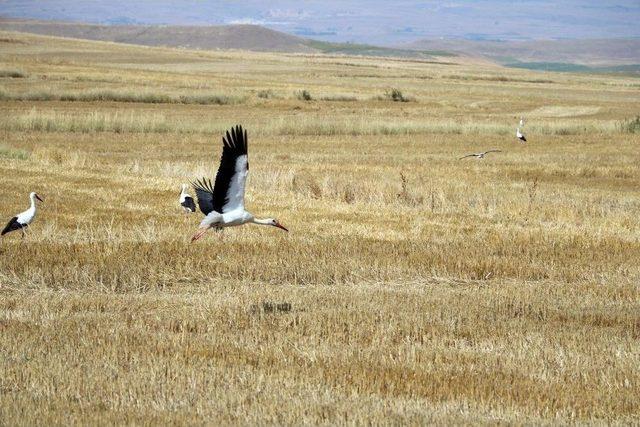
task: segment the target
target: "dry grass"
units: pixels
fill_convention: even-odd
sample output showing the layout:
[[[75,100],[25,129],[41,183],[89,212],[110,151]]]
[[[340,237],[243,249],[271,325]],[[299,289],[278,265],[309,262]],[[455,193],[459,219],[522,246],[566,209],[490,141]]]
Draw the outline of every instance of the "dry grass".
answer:
[[[0,100],[29,101],[53,101],[76,102],[103,102],[107,101],[122,102],[147,103],[189,104],[216,105],[238,104],[244,102],[245,98],[240,96],[234,96],[214,94],[180,95],[175,95],[164,93],[155,92],[96,90],[87,90],[83,91],[32,91],[16,93],[12,93],[0,91]]]
[[[5,93],[37,92],[132,91],[144,83],[147,92],[176,94],[199,87],[231,94],[257,94],[240,104],[212,105],[95,101],[1,101],[0,197],[4,219],[25,208],[29,191],[38,191],[46,199],[26,240],[14,233],[0,239],[0,424],[313,424],[639,423],[640,397],[640,205],[639,134],[632,131],[640,97],[625,78],[544,74],[525,71],[352,57],[346,67],[330,57],[138,48],[9,34],[22,43],[0,44],[6,67],[25,70],[29,78],[2,81]],[[201,217],[183,215],[177,204],[180,183],[214,172],[222,130],[238,122],[249,127],[251,166],[247,206],[259,216],[275,216],[291,229],[290,233],[250,225],[188,243]],[[415,97],[412,103],[374,100],[397,83],[403,75],[401,91]],[[458,162],[459,155],[492,147],[503,151],[481,161]],[[302,89],[323,98],[348,94],[356,100],[302,101],[291,96]],[[519,145],[512,134],[520,114],[530,118],[525,128],[530,144]],[[553,116],[533,118],[535,110]]]
[[[420,120],[408,120],[401,118],[390,122],[381,117],[362,117],[357,112],[347,113],[336,112],[334,118],[329,114],[321,115],[313,113],[303,115],[284,113],[279,117],[257,120],[251,117],[244,122],[258,127],[255,132],[259,135],[318,136],[418,135],[442,134],[510,136],[514,133],[513,127],[503,123],[483,123],[445,119],[437,121],[427,118]],[[33,108],[29,111],[8,116],[0,117],[0,130],[85,133],[106,132],[212,134],[217,134],[229,128],[228,118],[212,117],[204,123],[199,117],[169,115],[164,112],[139,112],[135,110],[108,112],[96,110],[89,112],[84,111],[62,112]],[[627,119],[622,121],[614,120],[603,120],[572,124],[560,121],[550,121],[529,125],[525,129],[529,134],[542,135],[587,135],[637,132],[635,122]]]

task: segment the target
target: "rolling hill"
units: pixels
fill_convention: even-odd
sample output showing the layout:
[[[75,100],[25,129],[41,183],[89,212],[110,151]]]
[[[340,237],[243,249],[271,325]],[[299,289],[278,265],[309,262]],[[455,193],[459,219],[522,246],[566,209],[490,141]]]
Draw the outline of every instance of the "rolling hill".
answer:
[[[315,49],[308,47],[305,39],[255,25],[186,26],[140,25],[101,25],[70,22],[13,19],[1,18],[0,23],[0,29],[4,30],[73,38],[116,42],[152,46],[160,46],[183,47],[201,49],[239,49],[261,51],[294,52],[314,52]]]
[[[640,64],[640,38],[617,38],[612,39],[554,40],[516,41],[482,41],[451,39],[439,40],[433,39],[417,41],[408,45],[407,48],[422,50],[426,49],[451,51],[466,55],[481,56],[503,64],[532,63],[555,63],[576,64],[588,67],[605,67]]]
[[[191,26],[159,25],[103,25],[72,22],[29,20],[6,18],[0,18],[0,30],[22,32],[53,36],[152,46],[180,47],[194,49],[233,49],[293,53],[322,53],[381,56],[394,56],[433,59],[437,57],[450,57],[455,55],[442,51],[425,51],[418,49],[404,49],[381,47],[363,44],[323,42],[304,38],[269,29],[258,25],[241,24],[235,25]]]
[[[637,19],[640,14],[640,3],[636,0],[621,0],[598,2],[558,2],[551,0],[520,1],[515,8],[509,0],[442,1],[404,0],[395,3],[383,0],[351,1],[338,0],[314,1],[279,0],[267,2],[258,0],[222,1],[186,0],[178,2],[167,0],[130,1],[124,0],[0,0],[0,15],[16,18],[82,22],[109,25],[197,25],[255,24],[303,37],[316,38],[326,42],[347,42],[388,46],[395,46],[421,39],[447,38],[477,40],[525,40],[569,38],[574,39],[624,37],[640,37]]]
[[[536,70],[581,72],[597,72],[635,74],[640,73],[640,38],[575,40],[501,41],[484,41],[457,39],[426,39],[396,48],[354,43],[335,43],[304,38],[256,25],[246,24],[204,26],[152,25],[107,25],[70,22],[0,18],[0,30],[13,31],[72,38],[116,42],[139,45],[176,47],[194,49],[234,49],[271,52],[298,53],[315,53],[414,58],[450,62],[491,62],[512,67]]]

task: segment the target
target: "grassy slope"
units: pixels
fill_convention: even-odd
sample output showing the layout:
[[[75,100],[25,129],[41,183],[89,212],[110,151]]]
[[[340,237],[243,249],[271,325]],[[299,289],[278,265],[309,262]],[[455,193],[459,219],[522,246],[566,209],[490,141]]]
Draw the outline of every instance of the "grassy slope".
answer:
[[[501,59],[505,61],[564,63],[573,63],[596,67],[601,66],[632,65],[640,63],[640,39],[614,39],[560,40],[510,41],[432,40],[423,40],[412,43],[410,47],[418,49],[437,49],[457,51],[469,54]]]
[[[418,50],[380,47],[371,45],[351,43],[333,43],[314,40],[310,40],[305,43],[310,47],[316,49],[320,52],[330,54],[360,55],[371,56],[420,58],[441,57],[453,57],[458,56],[453,53],[441,50]]]
[[[637,113],[640,102],[635,78],[540,73],[480,65],[446,65],[402,60],[237,52],[197,52],[2,33],[0,37],[0,86],[11,97],[1,100],[0,209],[6,219],[25,207],[27,192],[36,190],[46,198],[28,238],[8,234],[0,243],[0,420],[11,425],[90,423],[329,423],[556,423],[585,422],[638,423],[640,379],[640,268],[638,135],[618,125]],[[184,217],[177,204],[180,183],[214,172],[222,130],[238,122],[249,127],[251,168],[246,204],[259,216],[275,216],[292,230],[288,233],[251,225],[189,243],[201,216]],[[228,104],[169,103],[166,97],[215,95],[239,100]],[[461,154],[491,148],[503,150],[483,161],[457,160]],[[516,143],[512,134],[519,115],[526,115],[527,146]],[[125,94],[131,99],[61,98],[65,94],[90,94],[95,92]],[[382,95],[394,86],[414,101],[393,103]],[[271,302],[290,302],[290,312],[265,311]],[[25,97],[39,92],[55,95],[52,101]],[[314,99],[305,103],[295,95],[304,88]]]
[[[640,66],[640,39],[612,39],[506,42],[458,40],[420,40],[410,44],[407,48],[394,48],[352,43],[334,43],[307,39],[253,25],[197,26],[98,25],[81,23],[0,18],[0,29],[5,30],[74,38],[117,42],[149,46],[164,46],[201,49],[245,49],[257,51],[315,53],[432,59],[443,60],[458,56],[482,58],[512,67],[536,70],[572,72],[637,74]]]
[[[116,42],[152,46],[186,47],[196,49],[245,49],[259,51],[300,52],[314,53],[314,49],[307,46],[307,40],[302,38],[254,25],[196,26],[154,26],[132,25],[104,25],[51,21],[23,20],[4,18],[0,20],[0,29],[8,31],[15,31],[63,37]]]
[[[556,62],[510,62],[503,65],[508,67],[521,68],[533,70],[567,72],[596,73],[601,73],[636,74],[640,74],[640,64],[634,64],[610,66],[603,66],[595,67],[572,63]]]
[[[458,40],[422,40],[410,44],[408,48],[421,50],[428,49],[438,49],[467,55],[483,57],[509,67],[546,71],[565,72],[598,73],[607,73],[637,75],[640,71],[640,39],[594,39],[592,40],[547,40],[519,42],[480,41]]]
[[[153,26],[131,25],[104,25],[49,21],[27,20],[0,18],[0,29],[7,31],[14,31],[54,36],[125,43],[149,46],[187,47],[196,49],[245,49],[257,51],[293,52],[304,53],[324,53],[354,55],[387,56],[419,58],[431,58],[435,56],[456,56],[444,51],[427,51],[387,48],[361,44],[341,43],[332,43],[306,39],[254,25],[196,26]]]

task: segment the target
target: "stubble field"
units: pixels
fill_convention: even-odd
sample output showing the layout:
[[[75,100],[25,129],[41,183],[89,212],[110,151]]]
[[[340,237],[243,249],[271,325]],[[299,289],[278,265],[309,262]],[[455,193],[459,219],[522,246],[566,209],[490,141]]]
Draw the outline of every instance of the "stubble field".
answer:
[[[4,222],[28,206],[28,192],[37,191],[45,200],[25,240],[16,232],[0,239],[0,424],[177,423],[297,424],[306,423],[636,423],[640,422],[640,124],[632,120],[640,111],[640,83],[638,78],[539,73],[505,69],[448,56],[432,62],[392,59],[178,50],[59,39],[0,32],[0,212]],[[250,225],[211,234],[191,245],[201,214],[184,215],[177,203],[181,184],[216,172],[223,131],[236,123],[248,128],[250,165],[246,207],[258,217],[277,217],[291,232]],[[519,144],[513,135],[520,115],[525,115],[528,144]],[[486,149],[502,150],[481,160],[457,158]],[[408,102],[391,98],[395,87]]]

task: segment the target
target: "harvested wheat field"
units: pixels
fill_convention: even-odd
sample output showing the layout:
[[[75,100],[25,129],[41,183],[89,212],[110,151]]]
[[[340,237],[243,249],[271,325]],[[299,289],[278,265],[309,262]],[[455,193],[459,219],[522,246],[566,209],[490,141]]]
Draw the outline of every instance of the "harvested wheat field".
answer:
[[[0,238],[0,425],[138,424],[305,424],[640,423],[640,119],[640,83],[636,77],[539,73],[447,58],[428,61],[339,56],[197,51],[139,47],[4,32],[0,36],[0,213],[4,222],[27,207],[30,190],[45,198],[25,239],[16,231]],[[258,216],[278,218],[291,232],[249,224],[189,242],[203,215],[185,215],[177,202],[181,184],[216,173],[223,131],[238,123],[249,131],[250,172],[246,207]],[[519,144],[514,131],[522,114],[528,143]],[[490,149],[502,150],[481,160],[459,156]]]

